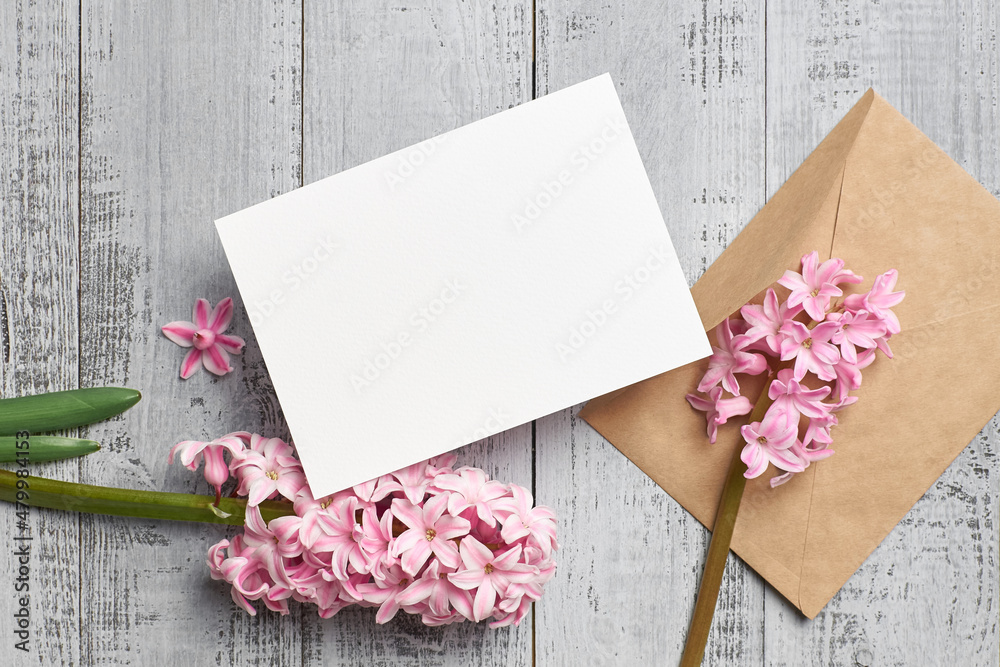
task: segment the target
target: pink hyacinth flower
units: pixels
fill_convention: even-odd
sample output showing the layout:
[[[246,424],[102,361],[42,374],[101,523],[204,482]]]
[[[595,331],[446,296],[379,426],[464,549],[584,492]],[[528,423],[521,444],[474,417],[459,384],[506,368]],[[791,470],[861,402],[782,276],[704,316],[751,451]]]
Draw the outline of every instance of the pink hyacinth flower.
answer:
[[[820,446],[824,447],[832,443],[833,440],[830,431],[832,427],[838,424],[838,419],[836,415],[832,414],[827,414],[820,417],[810,419],[801,443],[803,447],[808,448],[811,446]]]
[[[378,605],[379,609],[376,615],[376,623],[383,624],[389,622],[401,608],[410,612],[417,611],[412,607],[406,608],[399,601],[399,597],[411,583],[412,579],[399,565],[395,565],[390,568],[384,581],[366,582],[357,585],[358,592],[362,595],[362,601],[368,605]]]
[[[376,580],[384,581],[387,575],[387,569],[399,561],[390,553],[390,547],[394,538],[392,532],[393,514],[389,511],[384,511],[380,520],[374,507],[369,507],[364,510],[362,517],[362,536],[359,542],[367,557],[368,562],[367,569]]]
[[[317,524],[320,528],[322,535],[313,545],[311,549],[313,555],[324,554],[321,561],[326,564],[325,554],[329,554],[329,564],[332,576],[342,582],[349,581],[348,564],[355,572],[368,574],[369,557],[360,543],[364,536],[363,527],[356,522],[356,512],[359,508],[359,502],[356,497],[350,496],[335,501],[326,511],[317,513]]]
[[[789,306],[793,307],[801,305],[812,319],[819,322],[824,319],[832,298],[841,296],[843,292],[837,285],[841,283],[860,283],[862,278],[845,269],[843,259],[832,258],[818,265],[818,252],[814,251],[802,257],[802,274],[787,269],[778,283],[792,291],[787,300]]]
[[[401,606],[414,606],[420,603],[426,603],[433,617],[442,618],[448,616],[453,609],[469,620],[473,620],[473,607],[471,594],[455,585],[447,576],[454,572],[454,568],[446,568],[440,561],[435,559],[428,566],[421,577],[410,584],[396,599]]]
[[[291,446],[277,438],[266,438],[254,433],[249,447],[235,456],[230,468],[240,482],[237,493],[247,496],[248,507],[258,506],[262,501],[279,494],[290,500],[294,500],[298,492],[306,483],[301,464],[294,456]]]
[[[193,322],[179,321],[172,322],[162,327],[162,331],[167,338],[182,347],[192,348],[183,360],[180,373],[181,379],[187,379],[202,365],[211,373],[221,376],[233,370],[229,362],[229,354],[240,354],[246,344],[241,337],[224,335],[233,317],[233,303],[231,298],[226,298],[212,310],[208,300],[198,298],[193,310]]]
[[[216,505],[221,497],[221,486],[230,478],[230,470],[224,459],[224,453],[228,451],[231,457],[246,449],[244,443],[238,434],[231,434],[210,442],[192,441],[184,441],[177,444],[171,449],[168,455],[168,464],[172,464],[175,456],[179,454],[181,464],[192,471],[197,470],[199,463],[204,460],[204,476],[207,482],[216,489]]]
[[[781,361],[795,359],[794,374],[795,379],[800,380],[809,372],[815,373],[821,380],[828,381],[834,380],[836,376],[833,367],[840,359],[840,354],[836,346],[829,342],[831,337],[837,326],[834,322],[824,322],[811,329],[798,321],[789,320],[782,326],[782,331],[786,336],[781,343]]]
[[[782,335],[780,330],[785,321],[793,317],[801,310],[801,306],[793,308],[785,302],[779,303],[775,290],[768,288],[762,305],[748,304],[741,308],[741,313],[744,319],[750,326],[744,335],[749,344],[763,342],[768,350],[779,355]]]
[[[452,539],[467,536],[471,527],[470,522],[463,518],[451,516],[445,513],[449,497],[445,494],[432,497],[420,506],[412,504],[403,499],[393,499],[391,513],[409,528],[395,539],[391,553],[400,559],[403,569],[407,574],[416,575],[432,553],[447,567],[457,568],[461,561],[459,551]]]
[[[837,399],[842,403],[848,399],[848,392],[860,388],[862,379],[861,371],[872,363],[875,358],[875,350],[868,349],[859,355],[855,364],[842,359],[834,366],[836,385]]]
[[[806,467],[791,449],[797,438],[797,425],[789,424],[784,411],[776,410],[771,406],[761,422],[754,422],[740,428],[746,444],[741,454],[741,459],[749,468],[743,475],[749,479],[756,478],[764,472],[770,462],[780,469],[789,472],[801,472]]]
[[[687,394],[686,398],[691,406],[695,409],[706,413],[707,433],[712,444],[716,443],[718,427],[726,423],[730,417],[749,414],[753,407],[749,399],[743,395],[730,398],[722,398],[723,391],[722,387],[714,387],[708,393],[708,398],[692,394]]]
[[[877,276],[870,291],[864,294],[849,295],[844,302],[845,308],[851,311],[865,310],[885,322],[888,334],[893,335],[901,331],[899,320],[891,308],[899,304],[905,296],[905,291],[893,292],[898,278],[898,272],[894,269]]]
[[[494,613],[498,596],[502,598],[511,583],[527,583],[537,575],[537,568],[519,562],[522,550],[521,546],[517,545],[500,555],[496,555],[487,547],[470,535],[460,542],[461,559],[466,569],[447,576],[458,587],[465,590],[476,589],[473,605],[473,619],[478,622],[490,616]]]
[[[550,556],[552,551],[558,549],[556,538],[555,514],[551,508],[544,506],[532,507],[534,500],[529,490],[513,483],[510,487],[510,497],[498,500],[493,511],[502,522],[501,539],[508,544],[513,544],[521,539],[528,538],[528,543],[539,548],[546,558]]]
[[[488,480],[484,471],[476,468],[464,467],[453,473],[437,475],[433,485],[439,489],[452,492],[448,497],[448,512],[453,516],[458,516],[467,509],[474,508],[480,520],[492,526],[496,524],[492,508],[496,500],[508,494],[506,486],[496,481]]]
[[[831,342],[840,346],[841,357],[852,364],[857,362],[857,348],[870,349],[878,346],[878,339],[884,337],[887,332],[887,324],[880,319],[870,318],[868,312],[864,310],[854,312],[830,313],[827,320],[838,324],[831,337]]]
[[[709,367],[697,388],[699,392],[707,392],[721,382],[726,391],[735,395],[740,395],[740,386],[734,374],[741,373],[756,375],[767,369],[767,363],[762,355],[744,351],[749,342],[744,336],[734,336],[731,327],[731,321],[727,318],[718,325],[715,330],[717,345],[713,347],[713,353],[709,359]]]
[[[287,576],[284,566],[284,556],[282,552],[282,543],[264,520],[258,507],[247,507],[243,543],[247,549],[247,553],[252,553],[252,558],[261,563],[275,583],[287,584]]]
[[[391,479],[382,481],[378,484],[378,493],[384,497],[393,491],[401,491],[413,505],[417,505],[422,502],[429,486],[434,477],[434,470],[429,468],[428,461],[421,461],[391,473]]]
[[[783,411],[790,416],[789,423],[797,425],[799,421],[799,416],[804,415],[809,418],[817,418],[825,416],[829,410],[828,406],[821,402],[831,393],[830,387],[823,387],[813,390],[801,384],[795,377],[792,369],[782,369],[778,373],[776,378],[768,388],[768,397],[774,401],[773,405],[777,406],[776,410]]]

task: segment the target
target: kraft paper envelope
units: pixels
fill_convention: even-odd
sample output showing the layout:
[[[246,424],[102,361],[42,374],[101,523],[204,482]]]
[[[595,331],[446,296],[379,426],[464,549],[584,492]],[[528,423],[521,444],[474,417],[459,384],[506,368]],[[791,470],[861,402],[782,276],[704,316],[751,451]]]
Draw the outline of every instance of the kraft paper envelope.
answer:
[[[1000,326],[1000,203],[891,106],[870,89],[692,288],[707,331],[759,294],[811,250],[845,259],[847,266],[865,277],[864,289],[877,274],[896,267],[905,299],[896,309],[903,331],[891,339],[894,360],[881,355],[864,373],[859,402],[840,413],[841,423],[833,431],[835,454],[772,491],[767,484],[775,469],[748,483],[733,538],[733,550],[807,616],[813,618],[1000,408],[1000,350],[994,334]],[[695,411],[684,401],[708,365],[706,359],[592,400],[579,414],[704,524],[711,528],[733,447],[742,446],[738,417],[720,429],[716,445],[708,444],[703,413]]]
[[[351,169],[218,220],[217,227],[313,494],[321,497],[704,357],[712,352],[610,77],[605,74]]]

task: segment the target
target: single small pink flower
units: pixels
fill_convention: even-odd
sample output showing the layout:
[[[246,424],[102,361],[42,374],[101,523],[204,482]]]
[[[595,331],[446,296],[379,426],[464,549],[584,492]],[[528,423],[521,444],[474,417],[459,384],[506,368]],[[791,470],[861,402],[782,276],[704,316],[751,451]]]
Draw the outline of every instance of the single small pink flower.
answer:
[[[707,399],[696,394],[687,394],[686,398],[691,406],[697,410],[706,412],[707,432],[711,443],[716,443],[718,426],[725,424],[731,417],[749,414],[752,410],[753,406],[748,398],[744,396],[738,396],[730,398],[722,398],[723,388],[718,386],[709,390]]]
[[[464,518],[451,516],[445,513],[448,501],[447,493],[429,498],[422,506],[414,505],[403,499],[394,499],[391,508],[392,514],[409,528],[395,539],[391,552],[393,556],[399,558],[405,572],[411,575],[416,575],[432,553],[447,567],[457,567],[460,563],[459,552],[452,539],[468,535],[471,523]]]
[[[362,596],[362,601],[370,605],[378,605],[379,609],[376,615],[376,623],[384,624],[391,620],[401,608],[411,613],[417,610],[412,607],[408,609],[399,603],[399,597],[412,582],[412,577],[402,570],[401,565],[395,565],[390,568],[384,581],[378,581],[362,583],[357,586],[358,591]]]
[[[434,471],[429,468],[428,461],[421,461],[391,473],[391,479],[378,483],[378,493],[384,497],[393,491],[401,491],[412,504],[417,505],[422,502],[429,486],[434,477]]]
[[[509,545],[528,537],[528,543],[540,549],[547,558],[553,550],[557,550],[555,514],[551,508],[544,506],[531,507],[534,503],[530,490],[515,484],[510,484],[510,497],[497,500],[493,513],[502,521],[501,539]]]
[[[734,374],[740,373],[756,375],[767,369],[767,363],[762,355],[744,351],[749,342],[745,337],[738,335],[734,337],[728,317],[718,325],[715,330],[717,345],[713,347],[713,353],[709,359],[709,367],[698,386],[698,391],[707,392],[721,382],[726,391],[735,395],[740,395],[740,386]]]
[[[223,454],[228,451],[231,457],[235,456],[245,449],[244,443],[238,434],[231,434],[210,442],[190,441],[184,441],[177,444],[170,450],[168,457],[168,464],[172,464],[175,456],[179,454],[181,464],[192,471],[197,470],[199,463],[204,460],[204,476],[207,482],[216,489],[216,505],[221,497],[221,487],[230,477],[230,468],[225,462]]]
[[[875,351],[870,349],[860,353],[855,364],[842,359],[834,366],[836,394],[837,400],[842,403],[849,398],[848,392],[860,388],[862,379],[861,371],[872,363],[875,357]]]
[[[779,284],[791,290],[787,303],[792,307],[801,305],[813,320],[819,322],[824,320],[832,298],[841,296],[843,292],[837,285],[841,283],[860,283],[862,278],[845,269],[843,259],[832,258],[818,265],[818,252],[814,251],[802,257],[802,274],[787,269],[782,278],[778,280]]]
[[[746,443],[740,457],[749,469],[743,475],[749,479],[756,478],[764,472],[770,462],[780,469],[789,472],[801,472],[806,467],[791,449],[797,438],[797,425],[788,424],[784,411],[773,409],[773,405],[767,412],[761,422],[754,422],[740,428]]]
[[[820,446],[824,447],[832,443],[833,440],[830,431],[832,427],[838,424],[838,419],[836,415],[832,414],[826,414],[819,417],[810,419],[804,435],[800,444],[804,448]]]
[[[498,596],[502,598],[510,584],[516,582],[525,583],[532,580],[537,574],[537,569],[532,566],[518,562],[522,552],[521,546],[517,545],[500,555],[496,555],[487,547],[470,535],[460,542],[461,559],[466,568],[448,576],[453,584],[464,590],[476,589],[473,605],[473,619],[478,622],[490,616],[494,613]]]
[[[828,314],[828,320],[838,325],[831,337],[831,342],[839,346],[842,358],[851,363],[857,363],[857,347],[864,349],[870,349],[878,346],[877,340],[887,334],[886,323],[879,319],[869,318],[869,313],[863,309],[855,312],[850,311]]]
[[[183,361],[180,374],[182,379],[188,379],[202,364],[211,373],[221,376],[233,370],[229,362],[229,354],[240,354],[246,344],[241,337],[224,335],[231,322],[233,314],[233,303],[231,298],[225,298],[212,311],[208,300],[198,298],[193,310],[193,322],[179,321],[172,322],[162,327],[162,331],[167,338],[182,347],[192,348]]]
[[[822,402],[831,392],[830,387],[822,387],[818,389],[810,389],[796,380],[792,369],[781,369],[768,388],[768,396],[772,400],[776,410],[784,410],[789,417],[789,424],[799,425],[799,415],[804,415],[809,418],[816,418],[826,416],[829,410],[828,406]]]
[[[898,272],[894,268],[876,277],[872,287],[867,293],[851,295],[844,300],[844,307],[851,311],[867,311],[885,323],[888,334],[892,335],[899,333],[901,329],[899,321],[891,308],[899,304],[905,296],[905,291],[893,292],[898,278]]]
[[[313,545],[310,550],[315,555],[329,553],[331,575],[341,582],[347,582],[351,573],[347,570],[349,565],[355,573],[367,574],[369,561],[367,552],[362,548],[361,542],[364,537],[364,531],[356,519],[356,512],[359,508],[358,498],[351,496],[337,500],[324,511],[317,513],[317,523],[321,530],[322,535]],[[325,555],[321,562],[326,563]]]
[[[807,372],[814,372],[821,380],[828,381],[834,380],[836,376],[833,367],[840,359],[840,354],[836,346],[829,342],[831,337],[837,326],[834,322],[824,322],[810,329],[800,322],[789,320],[780,329],[786,336],[781,343],[781,361],[795,359],[794,374],[795,379],[800,380],[804,378]]]
[[[479,518],[492,526],[495,522],[492,507],[496,500],[507,495],[507,487],[499,482],[488,479],[484,471],[476,468],[464,467],[452,473],[438,474],[433,485],[439,489],[451,492],[448,497],[448,512],[453,516],[458,516],[468,508],[474,508]]]
[[[802,308],[789,306],[787,302],[778,303],[778,298],[774,290],[769,288],[761,305],[747,304],[741,308],[741,313],[744,319],[750,326],[744,335],[749,344],[763,342],[768,350],[775,354],[779,354],[782,335],[780,330],[785,321],[795,316]]]
[[[362,536],[359,543],[367,556],[368,562],[368,570],[376,580],[384,580],[387,575],[387,569],[399,561],[392,555],[390,549],[394,538],[392,532],[393,515],[390,510],[385,510],[379,520],[375,507],[369,507],[364,510],[362,517]]]
[[[235,456],[230,468],[240,482],[237,493],[247,496],[248,507],[258,506],[262,501],[279,494],[290,500],[294,500],[298,492],[306,483],[301,464],[294,456],[291,446],[277,438],[266,438],[254,433],[249,447]]]
[[[218,564],[218,573],[220,578],[232,586],[231,594],[234,602],[254,617],[257,611],[249,601],[259,599],[265,595],[269,588],[269,583],[264,579],[269,579],[260,562],[251,558],[253,548],[247,549],[245,556],[241,536],[237,535],[227,547],[227,557]]]
[[[447,576],[456,570],[444,566],[439,560],[433,559],[421,577],[414,581],[401,593],[397,596],[397,602],[402,606],[414,606],[425,601],[433,617],[442,618],[448,616],[452,608],[468,620],[473,620],[473,607],[471,594],[455,585]]]

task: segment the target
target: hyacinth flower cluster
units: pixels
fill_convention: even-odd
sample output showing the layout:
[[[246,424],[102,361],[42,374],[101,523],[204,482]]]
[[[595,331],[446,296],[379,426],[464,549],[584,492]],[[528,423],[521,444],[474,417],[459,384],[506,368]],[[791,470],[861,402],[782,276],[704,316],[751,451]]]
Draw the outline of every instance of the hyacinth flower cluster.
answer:
[[[400,611],[419,615],[425,624],[433,626],[490,619],[491,628],[518,624],[541,596],[544,584],[555,574],[553,554],[557,549],[555,515],[548,507],[536,506],[528,489],[491,480],[482,469],[454,466],[458,458],[450,454],[427,460],[324,498],[314,499],[292,446],[279,439],[238,431],[211,442],[184,441],[174,446],[169,455],[194,472],[204,461],[204,477],[220,497],[222,485],[234,476],[238,495],[247,497],[244,533],[211,546],[207,559],[212,578],[230,583],[234,601],[252,615],[257,613],[251,602],[260,600],[269,610],[288,614],[288,600],[316,604],[320,617],[329,618],[347,606],[377,607],[376,622],[385,624]],[[290,502],[295,512],[265,521],[260,510],[261,503],[272,498]]]
[[[842,259],[832,258],[820,263],[817,251],[803,256],[800,272],[788,270],[777,283],[786,295],[782,301],[774,288],[767,290],[762,304],[746,304],[738,314],[721,322],[715,330],[716,343],[706,371],[697,388],[699,393],[686,395],[692,407],[706,413],[709,442],[716,442],[718,428],[733,417],[750,414],[755,405],[742,394],[738,376],[770,375],[766,398],[772,402],[761,420],[742,426],[741,433],[745,442],[741,454],[748,479],[762,475],[771,463],[781,473],[771,479],[771,487],[782,484],[811,464],[832,455],[832,430],[838,423],[838,412],[859,400],[851,392],[861,387],[862,371],[873,362],[878,349],[891,359],[890,337],[900,332],[900,323],[892,309],[904,299],[904,291],[894,292],[898,272],[893,269],[877,277],[868,292],[845,295],[841,286],[863,283],[862,277],[845,268]]]

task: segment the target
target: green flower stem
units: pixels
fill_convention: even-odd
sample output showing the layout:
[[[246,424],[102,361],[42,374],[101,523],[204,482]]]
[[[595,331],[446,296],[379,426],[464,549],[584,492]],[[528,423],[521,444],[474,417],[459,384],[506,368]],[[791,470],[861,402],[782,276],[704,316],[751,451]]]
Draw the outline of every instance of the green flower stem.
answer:
[[[13,503],[18,501],[28,506],[111,515],[244,526],[246,499],[224,498],[219,501],[218,513],[212,509],[216,497],[187,494],[133,490],[72,483],[32,476],[20,477],[8,470],[0,470],[0,500]],[[265,521],[295,513],[290,502],[265,501],[258,506]]]
[[[6,436],[57,431],[73,428],[105,420],[121,413],[138,403],[142,395],[134,389],[111,387],[99,387],[49,393],[0,400],[0,435]]]
[[[717,512],[705,566],[681,662],[681,667],[697,667],[701,665],[715,610],[736,521],[746,482],[744,475],[748,467],[740,459],[742,440],[735,448]],[[768,396],[768,390],[774,375],[770,375],[746,423],[760,421],[773,401]]]

